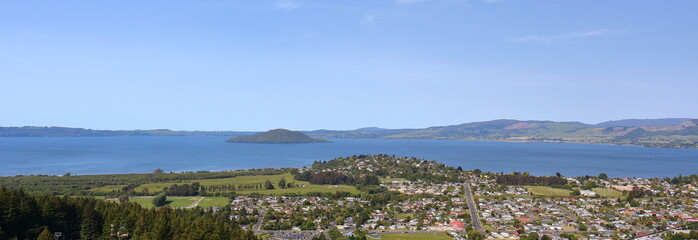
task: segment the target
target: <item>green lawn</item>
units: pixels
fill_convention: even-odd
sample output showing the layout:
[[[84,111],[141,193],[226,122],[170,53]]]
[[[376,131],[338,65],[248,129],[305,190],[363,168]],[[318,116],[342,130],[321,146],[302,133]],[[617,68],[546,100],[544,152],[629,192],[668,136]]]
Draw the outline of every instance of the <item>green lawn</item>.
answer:
[[[446,240],[450,240],[452,239],[445,234],[391,234],[393,233],[387,234],[388,233],[384,234],[381,234],[381,238],[379,239],[386,240],[430,240],[434,239],[437,240],[441,239]]]
[[[224,207],[230,204],[230,202],[229,198],[225,197],[205,197],[199,204],[199,206],[205,209],[207,208],[214,207]]]
[[[123,188],[127,186],[128,185],[109,185],[100,187],[96,188],[92,188],[88,190],[91,191],[109,193],[113,191],[121,190]]]
[[[604,188],[593,188],[592,190],[603,197],[612,198],[618,198],[623,196],[621,192],[614,189]]]
[[[173,208],[182,207],[186,207],[190,205],[200,198],[201,197],[169,197],[168,195],[167,199],[166,206],[173,207]],[[153,207],[152,200],[153,197],[134,197],[129,199],[129,202],[141,204],[140,205],[147,208],[151,208]]]
[[[534,195],[547,196],[561,196],[568,197],[572,191],[564,189],[555,188],[543,186],[522,186]]]
[[[174,184],[182,185],[183,184],[190,184],[194,182],[199,182],[202,186],[221,185],[236,185],[234,186],[249,184],[263,184],[268,180],[274,185],[275,189],[271,190],[255,190],[235,191],[236,193],[244,195],[244,194],[257,193],[268,195],[277,195],[289,193],[295,193],[302,194],[310,192],[330,192],[343,191],[355,194],[360,193],[354,186],[338,185],[315,185],[305,181],[298,181],[293,179],[293,175],[289,173],[283,173],[285,174],[271,175],[239,176],[240,177],[213,179],[195,180],[190,180],[179,182],[157,183],[144,184],[135,188],[135,190],[140,192],[147,187],[150,194],[155,194],[161,191],[164,187],[168,187]],[[278,187],[278,183],[283,177],[288,183],[293,183],[298,187],[282,189]]]
[[[412,218],[414,217],[413,214],[397,214],[396,217],[398,219],[406,219],[408,217]]]

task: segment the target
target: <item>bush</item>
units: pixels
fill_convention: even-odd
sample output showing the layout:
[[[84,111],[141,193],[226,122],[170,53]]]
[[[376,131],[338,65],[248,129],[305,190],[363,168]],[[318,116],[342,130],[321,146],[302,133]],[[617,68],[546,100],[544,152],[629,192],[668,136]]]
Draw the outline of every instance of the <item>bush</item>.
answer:
[[[152,200],[153,205],[157,207],[163,206],[166,204],[167,196],[165,192],[161,192],[161,193],[154,197]]]

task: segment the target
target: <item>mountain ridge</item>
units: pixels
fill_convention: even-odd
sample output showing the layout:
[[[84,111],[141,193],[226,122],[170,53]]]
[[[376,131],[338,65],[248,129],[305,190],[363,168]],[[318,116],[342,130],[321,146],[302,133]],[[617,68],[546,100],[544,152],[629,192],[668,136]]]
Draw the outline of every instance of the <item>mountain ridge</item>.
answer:
[[[392,132],[375,130],[368,134],[363,131],[354,130],[344,131],[309,131],[305,133],[312,137],[335,138],[374,138],[397,139],[433,139],[456,140],[505,141],[528,142],[551,142],[609,144],[638,145],[653,147],[684,148],[698,148],[698,120],[694,118],[676,125],[666,125],[646,124],[640,127],[631,126],[611,127],[606,127],[578,122],[563,122],[532,120],[525,121],[509,119],[499,119],[490,121],[476,122],[444,126],[436,126],[420,129],[414,129],[392,130]]]
[[[658,119],[629,119],[615,120],[603,122],[595,125],[605,127],[620,127],[618,126],[635,127],[658,126],[676,125],[684,123],[684,122],[692,120],[691,118],[660,118]]]

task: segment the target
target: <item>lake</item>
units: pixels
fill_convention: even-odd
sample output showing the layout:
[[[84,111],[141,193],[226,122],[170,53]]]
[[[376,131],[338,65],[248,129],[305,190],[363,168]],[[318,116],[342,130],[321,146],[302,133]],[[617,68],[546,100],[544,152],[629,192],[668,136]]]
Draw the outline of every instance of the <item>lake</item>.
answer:
[[[603,171],[612,177],[668,177],[698,173],[698,149],[665,149],[634,146],[548,143],[524,143],[469,141],[388,139],[330,139],[335,143],[309,144],[272,144],[226,143],[222,137],[58,137],[54,138],[0,138],[0,176],[39,174],[61,175],[67,172],[74,174],[141,173],[151,172],[158,167],[168,172],[208,170],[212,171],[257,168],[310,167],[314,160],[330,160],[337,157],[365,154],[385,154],[414,157],[438,161],[452,166],[496,172],[528,171],[536,175],[552,175],[558,172],[568,176],[597,175]]]

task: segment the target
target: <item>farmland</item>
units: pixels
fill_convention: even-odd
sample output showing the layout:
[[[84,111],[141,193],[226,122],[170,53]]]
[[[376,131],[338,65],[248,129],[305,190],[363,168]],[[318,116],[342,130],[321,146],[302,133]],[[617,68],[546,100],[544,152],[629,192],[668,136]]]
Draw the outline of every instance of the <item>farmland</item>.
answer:
[[[555,188],[543,186],[523,186],[530,192],[534,195],[547,196],[565,196],[565,197],[569,196],[572,191],[564,189]]]
[[[298,181],[293,179],[293,175],[289,173],[269,175],[258,175],[242,176],[226,178],[205,179],[197,180],[173,180],[162,182],[142,184],[134,188],[134,191],[148,195],[154,195],[162,191],[163,188],[172,186],[174,184],[180,185],[187,184],[191,185],[192,183],[197,182],[202,186],[231,185],[231,186],[252,185],[263,185],[266,181],[270,181],[275,189],[258,189],[240,190],[236,191],[232,190],[224,192],[235,192],[242,195],[256,193],[268,195],[299,194],[303,194],[312,192],[329,193],[333,193],[339,191],[348,192],[352,194],[358,194],[359,192],[355,187],[346,185],[320,185],[312,184],[306,181]],[[121,184],[119,185],[108,185],[91,189],[89,191],[101,193],[108,193],[122,190],[126,185]],[[289,183],[293,183],[294,187],[290,188],[280,188],[278,183],[281,179],[285,179]]]

